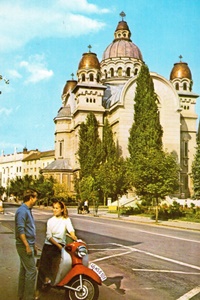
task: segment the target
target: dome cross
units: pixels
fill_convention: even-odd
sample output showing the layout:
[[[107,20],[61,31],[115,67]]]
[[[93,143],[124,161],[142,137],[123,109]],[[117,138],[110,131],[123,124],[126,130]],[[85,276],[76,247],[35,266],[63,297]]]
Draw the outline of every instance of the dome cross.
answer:
[[[91,53],[91,50],[92,46],[90,45],[88,45],[89,53]]]
[[[120,14],[121,18],[122,16],[122,21],[124,21],[124,17],[126,17],[126,14],[122,11]]]

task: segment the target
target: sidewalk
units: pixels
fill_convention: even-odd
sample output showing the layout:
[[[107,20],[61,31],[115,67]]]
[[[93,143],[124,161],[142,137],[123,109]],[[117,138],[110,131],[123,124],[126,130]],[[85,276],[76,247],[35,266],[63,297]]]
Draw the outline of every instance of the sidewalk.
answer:
[[[200,231],[200,223],[190,222],[177,220],[173,220],[163,221],[159,220],[157,224],[155,221],[148,217],[145,217],[137,215],[135,215],[126,216],[120,215],[119,217],[117,213],[110,213],[106,211],[101,211],[101,208],[98,212],[97,216],[103,218],[118,219],[119,221],[121,220],[129,222],[144,224],[146,224],[154,226],[161,226],[183,229],[198,231]],[[96,215],[91,212],[90,216],[91,215]]]
[[[5,300],[9,299],[13,300],[17,299],[17,289],[18,281],[19,263],[19,259],[16,250],[15,243],[15,239],[14,232],[0,222],[0,237],[1,241],[0,254],[0,265],[1,269],[0,274],[0,299]]]

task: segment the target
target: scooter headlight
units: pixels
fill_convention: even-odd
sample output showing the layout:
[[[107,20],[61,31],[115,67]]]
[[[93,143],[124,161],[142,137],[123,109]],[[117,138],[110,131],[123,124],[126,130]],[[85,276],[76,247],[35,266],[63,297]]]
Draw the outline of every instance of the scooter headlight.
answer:
[[[79,246],[76,251],[77,256],[81,258],[82,258],[88,254],[88,251],[86,247],[84,246]]]

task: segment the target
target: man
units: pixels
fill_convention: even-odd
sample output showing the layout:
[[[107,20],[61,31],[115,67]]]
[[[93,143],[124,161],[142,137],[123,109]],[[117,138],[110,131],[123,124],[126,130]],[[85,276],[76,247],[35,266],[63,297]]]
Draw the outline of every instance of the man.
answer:
[[[17,209],[15,216],[15,225],[16,247],[17,251],[20,258],[20,268],[18,286],[18,300],[31,300],[35,299],[35,288],[36,272],[37,274],[34,256],[36,252],[35,239],[36,235],[35,224],[31,211],[37,200],[37,193],[32,190],[26,190],[24,197],[24,201],[22,205]]]

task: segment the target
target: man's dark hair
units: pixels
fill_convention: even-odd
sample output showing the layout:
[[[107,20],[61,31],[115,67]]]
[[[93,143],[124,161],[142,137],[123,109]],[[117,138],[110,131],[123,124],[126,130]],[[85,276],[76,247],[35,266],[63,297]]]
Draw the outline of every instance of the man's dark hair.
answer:
[[[26,202],[30,200],[30,197],[33,197],[37,196],[37,192],[35,190],[31,189],[27,190],[24,192],[24,194],[23,201]]]

